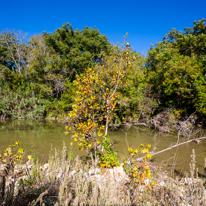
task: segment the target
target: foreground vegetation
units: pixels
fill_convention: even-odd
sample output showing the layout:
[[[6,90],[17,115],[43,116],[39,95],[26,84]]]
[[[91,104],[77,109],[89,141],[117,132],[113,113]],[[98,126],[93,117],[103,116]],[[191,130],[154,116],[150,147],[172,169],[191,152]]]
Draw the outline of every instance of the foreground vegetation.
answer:
[[[64,145],[62,152],[56,151],[52,153],[47,164],[40,166],[37,161],[28,155],[29,160],[26,164],[22,165],[17,164],[14,168],[13,162],[14,158],[9,160],[6,165],[1,164],[0,189],[1,189],[0,200],[0,205],[52,205],[205,205],[206,203],[204,180],[198,178],[198,170],[195,169],[195,152],[192,153],[191,170],[189,177],[172,179],[168,177],[166,173],[157,165],[153,164],[150,165],[152,173],[153,184],[147,179],[138,184],[130,178],[131,170],[126,166],[123,172],[122,167],[110,169],[99,169],[94,167],[94,160],[92,158],[86,164],[82,164],[78,157],[73,159],[69,150],[69,153]]]

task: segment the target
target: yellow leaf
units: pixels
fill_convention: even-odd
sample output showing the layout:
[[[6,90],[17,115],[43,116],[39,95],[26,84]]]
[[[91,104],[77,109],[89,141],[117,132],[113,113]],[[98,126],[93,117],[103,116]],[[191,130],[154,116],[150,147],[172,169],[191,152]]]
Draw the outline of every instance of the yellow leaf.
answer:
[[[152,146],[149,144],[146,146],[149,148]]]
[[[73,145],[73,142],[71,142],[70,145]]]
[[[148,148],[147,150],[146,148],[142,150],[142,153],[148,153]]]
[[[21,160],[21,155],[20,155],[18,156],[17,156],[16,160]]]
[[[4,156],[7,156],[7,153],[4,153]]]
[[[26,157],[30,160],[33,158],[31,157],[33,156],[29,155]]]
[[[127,150],[130,151],[132,152],[133,150],[131,147]]]
[[[147,158],[151,159],[152,158],[151,154],[148,153],[146,156]]]
[[[144,168],[145,170],[149,170],[149,165],[145,165]]]
[[[20,144],[20,142],[18,141],[14,143],[19,146]]]
[[[21,147],[18,151],[18,153],[24,153],[24,149],[22,148]]]
[[[74,141],[78,141],[78,139],[76,138],[74,138]]]

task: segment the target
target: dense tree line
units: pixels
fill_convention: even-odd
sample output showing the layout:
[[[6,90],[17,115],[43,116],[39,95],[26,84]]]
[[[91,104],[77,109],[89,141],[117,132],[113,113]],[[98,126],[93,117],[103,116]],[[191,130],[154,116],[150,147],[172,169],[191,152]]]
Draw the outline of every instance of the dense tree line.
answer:
[[[165,35],[162,41],[157,44],[149,50],[147,62],[147,75],[152,87],[152,92],[159,101],[160,105],[162,108],[175,106],[179,111],[185,115],[190,114],[199,108],[199,114],[205,115],[206,111],[205,105],[206,101],[206,83],[205,79],[206,75],[206,30],[205,19],[200,20],[202,21],[194,22],[193,28],[185,28],[183,32],[173,29]]]
[[[31,37],[27,43],[26,40],[26,34],[20,31],[2,31],[0,37],[0,89],[1,95],[0,112],[3,117],[34,118],[44,117],[46,110],[51,106],[57,105],[54,102],[61,100],[63,92],[66,90],[68,84],[74,80],[76,74],[84,73],[84,68],[91,67],[97,62],[101,61],[103,52],[107,56],[110,51],[111,45],[108,41],[106,35],[101,35],[99,30],[95,28],[90,28],[86,27],[82,30],[74,30],[70,24],[65,24],[53,33],[45,33]],[[31,112],[30,116],[21,114],[24,107],[36,113]]]
[[[98,29],[85,27],[81,30],[74,30],[71,25],[67,23],[53,33],[49,33],[45,32],[39,35],[31,36],[27,42],[27,35],[20,31],[2,31],[0,35],[0,114],[1,118],[59,118],[70,111],[75,98],[75,81],[78,75],[83,75],[86,69],[91,68],[97,71],[99,66],[105,66],[105,72],[109,70],[114,70],[115,63],[108,63],[108,60],[125,52],[126,49],[111,45],[105,35],[102,35]],[[119,123],[123,121],[131,121],[135,119],[144,121],[165,110],[171,107],[174,114],[181,119],[186,118],[198,109],[197,116],[204,120],[206,112],[206,86],[205,82],[206,72],[206,21],[203,19],[194,23],[193,28],[185,28],[183,32],[173,29],[166,34],[162,41],[154,45],[149,51],[147,57],[142,57],[142,55],[130,49],[124,54],[128,56],[128,68],[123,79],[123,84],[118,87],[119,97],[117,110],[114,122]],[[116,58],[115,62],[121,59]],[[128,43],[127,47],[131,47]]]

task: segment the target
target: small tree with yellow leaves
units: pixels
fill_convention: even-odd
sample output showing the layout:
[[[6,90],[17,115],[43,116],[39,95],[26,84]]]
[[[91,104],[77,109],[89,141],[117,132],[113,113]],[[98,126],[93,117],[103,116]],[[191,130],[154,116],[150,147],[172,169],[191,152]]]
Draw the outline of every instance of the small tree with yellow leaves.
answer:
[[[14,165],[19,161],[22,159],[22,154],[24,153],[24,149],[20,148],[20,142],[18,141],[16,142],[14,142],[16,143],[9,146],[9,147],[3,150],[3,155],[0,154],[0,163],[3,164],[9,165],[9,167],[14,168]]]
[[[124,79],[128,69],[130,68],[131,64],[129,52],[130,52],[130,48],[129,43],[125,42],[124,44],[124,48],[121,52],[119,48],[113,48],[112,54],[109,56],[104,56],[104,60],[97,64],[95,66],[93,69],[90,68],[85,71],[85,73],[77,77],[73,84],[75,87],[76,93],[74,99],[74,103],[72,106],[72,110],[69,114],[71,121],[70,127],[66,126],[66,133],[67,135],[71,129],[74,133],[73,140],[76,141],[80,148],[80,150],[90,147],[94,147],[95,155],[95,159],[97,159],[97,152],[101,155],[104,152],[103,158],[100,158],[99,166],[108,167],[112,167],[120,164],[118,162],[116,165],[115,161],[111,164],[111,156],[116,161],[115,154],[111,153],[111,146],[106,138],[108,131],[109,126],[113,121],[116,114],[116,105],[118,100],[120,96],[118,89],[122,84],[123,79]],[[105,150],[105,145],[107,145],[107,153]],[[100,149],[97,151],[97,148],[102,148]]]
[[[24,153],[24,149],[20,148],[20,144],[18,140],[15,144],[10,145],[9,147],[3,150],[3,154],[2,156],[0,152],[0,165],[3,164],[7,166],[1,171],[0,180],[0,205],[11,205],[13,197],[14,191],[14,183],[10,182],[10,187],[9,185],[8,189],[6,193],[6,180],[8,175],[14,175],[14,168],[16,163],[22,159],[22,154]],[[15,178],[14,181],[16,180]]]
[[[152,178],[152,174],[151,173],[149,164],[146,162],[153,157],[151,155],[149,152],[149,150],[151,146],[150,144],[146,145],[145,144],[141,144],[139,148],[135,149],[134,149],[131,147],[128,149],[129,155],[128,159],[123,158],[124,164],[123,166],[125,167],[129,165],[129,172],[130,182],[131,180],[134,184],[134,186],[144,185],[148,186],[149,189],[151,189],[151,185],[149,184],[146,185],[145,181],[147,178],[151,180]],[[143,158],[141,162],[137,163],[136,160],[140,155],[143,155]],[[155,184],[155,182],[153,181],[151,181],[151,184]]]

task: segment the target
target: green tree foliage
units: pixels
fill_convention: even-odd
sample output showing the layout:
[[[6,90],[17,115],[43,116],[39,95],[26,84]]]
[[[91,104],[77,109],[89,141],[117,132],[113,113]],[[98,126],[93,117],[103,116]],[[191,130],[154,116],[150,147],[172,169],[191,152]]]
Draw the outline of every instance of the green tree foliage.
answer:
[[[183,109],[187,108],[187,113],[191,113],[196,109],[202,106],[200,111],[205,114],[206,112],[206,88],[205,84],[206,66],[206,23],[204,18],[201,21],[195,22],[193,28],[185,28],[183,32],[177,31],[173,29],[168,33],[165,36],[162,41],[156,44],[149,51],[147,62],[147,71],[149,83],[152,84],[152,93],[156,97],[162,107],[175,105],[179,109]]]
[[[96,61],[101,61],[102,55],[102,50],[107,54],[109,54],[111,46],[107,39],[106,35],[101,35],[99,30],[95,28],[84,27],[83,30],[73,30],[71,24],[67,23],[62,26],[62,28],[58,28],[53,34],[48,33],[44,33],[45,42],[48,47],[54,51],[56,60],[50,61],[50,67],[54,67],[57,62],[61,65],[65,67],[67,75],[74,79],[76,73],[83,73],[85,68],[91,67]]]
[[[41,106],[44,101],[46,111],[48,112],[56,110],[56,116],[63,112],[71,109],[71,97],[65,94],[73,88],[71,82],[76,79],[74,75],[84,73],[85,68],[91,67],[100,61],[101,63],[102,53],[108,54],[112,48],[105,35],[101,35],[99,30],[86,27],[82,30],[73,30],[70,24],[64,24],[62,28],[57,29],[53,34],[48,33],[32,36],[27,43],[25,42],[26,34],[20,31],[11,31],[3,30],[0,34],[0,87],[1,98],[9,96],[1,105],[1,116],[11,117],[13,113],[8,111],[6,104],[10,105],[14,105],[14,102],[21,102],[20,100],[16,101],[14,97],[18,96],[18,99],[31,99],[35,98],[35,102],[40,104]],[[36,108],[29,104],[28,109]],[[62,94],[64,95],[62,99]]]
[[[121,97],[119,102],[118,103],[119,106],[118,111],[118,117],[121,119],[126,117],[127,119],[134,118],[138,118],[139,116],[140,111],[142,110],[145,105],[146,96],[148,85],[146,82],[145,75],[145,68],[146,58],[143,57],[138,53],[130,50],[126,52],[131,64],[126,76],[123,81],[123,83],[119,89],[117,90],[121,93]]]

